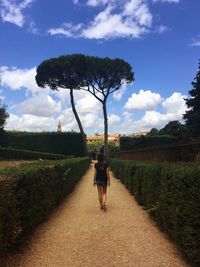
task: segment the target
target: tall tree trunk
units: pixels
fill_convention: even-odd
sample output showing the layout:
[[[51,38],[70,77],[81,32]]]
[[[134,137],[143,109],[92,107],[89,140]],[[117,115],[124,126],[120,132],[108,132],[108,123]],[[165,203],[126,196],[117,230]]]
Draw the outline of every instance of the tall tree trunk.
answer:
[[[104,123],[104,153],[105,159],[108,163],[109,161],[109,157],[108,142],[108,120],[107,116],[106,101],[103,102],[103,107]]]
[[[75,107],[74,100],[73,89],[70,89],[70,95],[72,110],[76,119],[78,125],[82,138],[84,146],[84,155],[87,155],[87,147],[86,136],[83,129],[81,122]]]

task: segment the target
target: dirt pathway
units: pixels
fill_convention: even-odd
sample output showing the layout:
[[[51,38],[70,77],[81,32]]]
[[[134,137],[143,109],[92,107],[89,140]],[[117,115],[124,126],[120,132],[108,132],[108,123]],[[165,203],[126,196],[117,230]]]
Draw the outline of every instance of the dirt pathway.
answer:
[[[134,199],[119,181],[111,177],[111,186],[108,190],[107,211],[105,212],[99,209],[97,198],[97,190],[92,186],[93,170],[92,165],[77,186],[75,190],[50,218],[48,222],[41,224],[31,239],[25,252],[21,255],[13,256],[5,267],[19,266],[24,267],[102,267],[160,267],[164,266],[177,267],[183,267],[188,266],[184,261],[174,245],[167,239],[165,235],[158,230],[154,223],[143,209],[137,205]]]

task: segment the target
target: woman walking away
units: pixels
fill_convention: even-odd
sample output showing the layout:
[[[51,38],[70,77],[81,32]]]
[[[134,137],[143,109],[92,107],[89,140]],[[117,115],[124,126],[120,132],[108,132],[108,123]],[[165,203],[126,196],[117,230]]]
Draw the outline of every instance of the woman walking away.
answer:
[[[107,194],[106,196],[107,190],[107,185],[110,186],[110,182],[109,167],[108,163],[104,162],[104,158],[103,154],[99,154],[97,158],[98,162],[94,164],[95,169],[94,178],[94,186],[97,185],[99,202],[100,204],[100,208],[106,211],[106,200]]]

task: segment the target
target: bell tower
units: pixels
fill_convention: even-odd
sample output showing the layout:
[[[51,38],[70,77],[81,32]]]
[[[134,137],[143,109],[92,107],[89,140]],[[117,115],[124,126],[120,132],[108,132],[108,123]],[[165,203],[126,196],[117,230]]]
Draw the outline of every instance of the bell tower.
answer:
[[[61,122],[59,120],[57,127],[57,132],[62,132]]]

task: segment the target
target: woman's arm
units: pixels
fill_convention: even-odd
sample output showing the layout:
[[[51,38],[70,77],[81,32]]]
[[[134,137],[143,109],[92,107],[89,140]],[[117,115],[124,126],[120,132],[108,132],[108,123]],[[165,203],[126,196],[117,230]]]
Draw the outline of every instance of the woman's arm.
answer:
[[[96,183],[96,181],[97,171],[95,167],[94,174],[93,184],[95,187]]]

